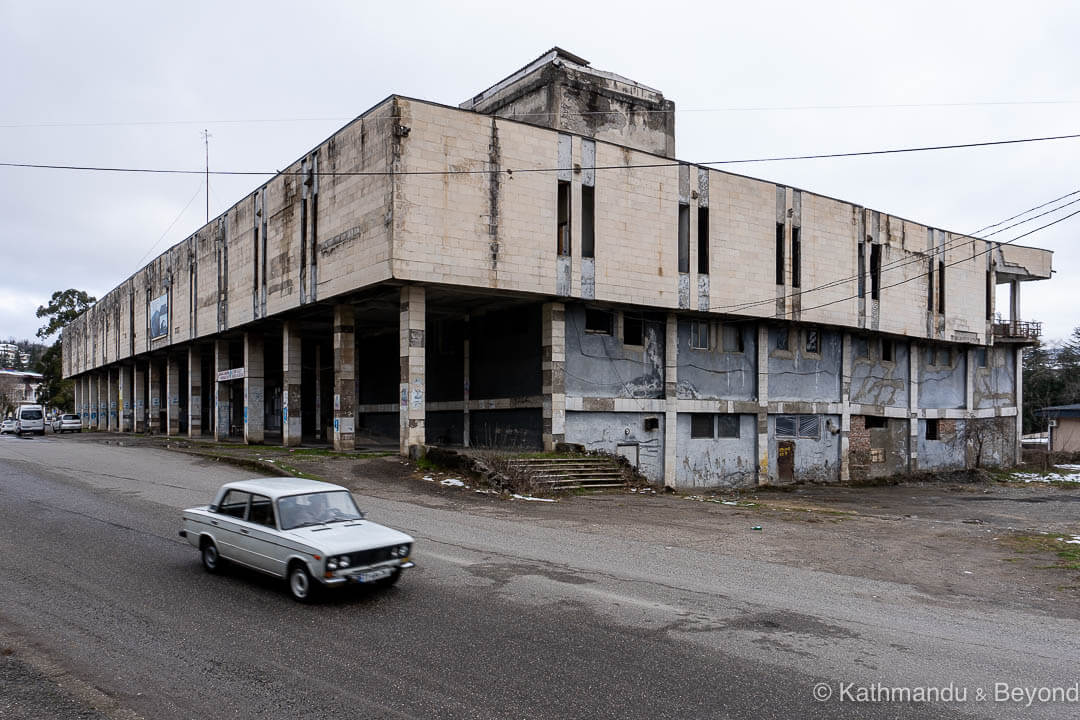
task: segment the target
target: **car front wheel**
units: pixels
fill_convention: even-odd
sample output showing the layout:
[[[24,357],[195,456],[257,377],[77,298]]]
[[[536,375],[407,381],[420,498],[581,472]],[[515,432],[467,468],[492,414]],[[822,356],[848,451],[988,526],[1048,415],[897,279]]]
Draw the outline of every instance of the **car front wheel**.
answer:
[[[315,582],[303,564],[298,562],[291,567],[288,574],[288,584],[290,593],[295,600],[304,603],[311,602],[314,598],[316,590]]]
[[[211,573],[219,573],[223,563],[215,543],[210,540],[206,540],[202,543],[201,552],[201,558],[204,569]]]

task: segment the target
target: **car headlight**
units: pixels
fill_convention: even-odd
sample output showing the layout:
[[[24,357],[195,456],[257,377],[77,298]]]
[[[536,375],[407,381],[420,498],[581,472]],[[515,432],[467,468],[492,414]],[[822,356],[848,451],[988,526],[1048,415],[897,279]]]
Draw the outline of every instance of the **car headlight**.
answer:
[[[350,563],[350,560],[348,556],[343,556],[339,558],[338,563],[341,568],[349,567]]]
[[[336,570],[338,566],[338,562],[336,558],[330,558],[327,562],[327,570]]]
[[[409,550],[409,545],[402,545],[395,548],[394,556],[403,558],[408,556]]]

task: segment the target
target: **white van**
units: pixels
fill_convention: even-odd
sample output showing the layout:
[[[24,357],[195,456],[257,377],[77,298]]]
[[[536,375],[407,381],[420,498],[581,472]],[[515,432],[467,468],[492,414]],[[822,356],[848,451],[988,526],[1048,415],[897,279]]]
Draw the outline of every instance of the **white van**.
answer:
[[[16,412],[16,435],[20,436],[25,433],[44,435],[45,430],[44,421],[44,413],[41,405],[21,405]]]

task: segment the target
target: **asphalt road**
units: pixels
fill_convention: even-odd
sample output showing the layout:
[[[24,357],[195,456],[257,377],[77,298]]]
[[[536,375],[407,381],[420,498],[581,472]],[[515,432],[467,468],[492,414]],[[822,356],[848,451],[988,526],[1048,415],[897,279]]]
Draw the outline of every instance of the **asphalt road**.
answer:
[[[910,586],[736,559],[698,547],[619,541],[552,528],[530,516],[508,519],[387,499],[359,499],[371,518],[417,536],[417,567],[390,591],[340,593],[315,606],[298,606],[274,580],[241,571],[213,577],[203,573],[195,550],[177,537],[179,508],[206,503],[220,484],[252,473],[162,450],[111,446],[50,436],[22,440],[3,435],[0,448],[0,630],[31,645],[67,671],[145,718],[352,717],[423,718],[557,718],[1077,717],[1080,703],[993,701],[995,683],[1028,688],[1070,687],[1079,680],[1080,622],[994,605],[926,596]],[[859,689],[878,684],[894,688],[951,688],[968,693],[964,702],[855,702]]]

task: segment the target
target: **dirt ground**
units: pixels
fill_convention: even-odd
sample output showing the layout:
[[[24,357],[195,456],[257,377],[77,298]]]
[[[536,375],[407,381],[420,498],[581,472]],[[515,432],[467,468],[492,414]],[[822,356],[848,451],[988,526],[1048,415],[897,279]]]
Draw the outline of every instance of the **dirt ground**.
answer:
[[[1065,542],[1080,534],[1080,483],[1056,484],[989,481],[964,483],[918,482],[876,487],[801,486],[785,490],[761,489],[755,492],[679,493],[634,489],[562,495],[554,503],[513,500],[509,496],[479,492],[474,480],[457,473],[421,468],[395,455],[337,454],[318,449],[298,450],[92,434],[81,440],[162,445],[181,451],[248,463],[262,474],[274,466],[284,473],[299,473],[350,487],[360,500],[366,495],[474,514],[521,520],[614,538],[631,539],[910,585],[933,601],[953,608],[990,602],[1040,610],[1057,617],[1080,618],[1080,545]],[[452,477],[467,485],[441,484]]]

